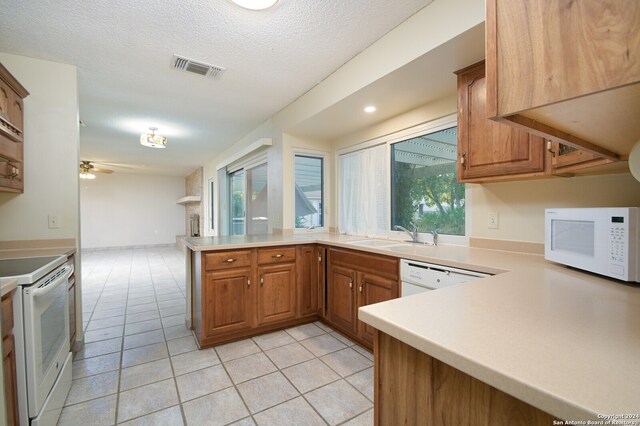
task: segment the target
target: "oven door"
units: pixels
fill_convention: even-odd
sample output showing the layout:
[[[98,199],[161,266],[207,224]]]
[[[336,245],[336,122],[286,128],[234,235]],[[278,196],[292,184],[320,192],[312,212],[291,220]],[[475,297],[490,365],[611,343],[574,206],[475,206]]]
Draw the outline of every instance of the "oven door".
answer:
[[[29,412],[29,417],[33,418],[38,415],[62,368],[69,353],[69,322],[67,286],[68,279],[73,271],[73,265],[64,265],[31,286],[23,287],[24,329],[26,356],[27,393]]]

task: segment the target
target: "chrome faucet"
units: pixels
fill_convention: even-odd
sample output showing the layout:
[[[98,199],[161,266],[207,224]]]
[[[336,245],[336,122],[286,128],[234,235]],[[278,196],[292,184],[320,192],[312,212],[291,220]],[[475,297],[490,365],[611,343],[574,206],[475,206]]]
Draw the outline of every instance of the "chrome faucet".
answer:
[[[436,247],[438,244],[438,232],[435,230],[434,230],[430,232],[433,236],[433,243]]]
[[[412,239],[412,242],[417,243],[418,241],[418,231],[416,225],[412,223],[409,223],[414,227],[413,231],[409,231],[409,230],[399,225],[394,226],[394,229],[398,230],[403,231],[410,235]]]

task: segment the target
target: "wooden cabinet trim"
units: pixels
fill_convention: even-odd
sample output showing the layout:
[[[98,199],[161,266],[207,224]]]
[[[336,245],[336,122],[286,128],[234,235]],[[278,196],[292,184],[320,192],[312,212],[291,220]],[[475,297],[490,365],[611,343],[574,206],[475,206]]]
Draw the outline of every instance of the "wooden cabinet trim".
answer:
[[[9,71],[0,62],[0,79],[6,82],[12,90],[13,90],[22,98],[28,97],[29,93]]]

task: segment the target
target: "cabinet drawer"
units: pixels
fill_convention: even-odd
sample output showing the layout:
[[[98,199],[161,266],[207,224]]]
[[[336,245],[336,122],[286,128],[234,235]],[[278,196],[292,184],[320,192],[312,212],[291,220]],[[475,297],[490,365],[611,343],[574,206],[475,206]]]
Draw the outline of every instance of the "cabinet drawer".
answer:
[[[216,270],[250,266],[251,262],[251,250],[242,250],[240,251],[231,251],[208,253],[205,254],[205,270]]]
[[[5,336],[10,333],[14,326],[13,319],[12,296],[6,296],[1,300],[2,322],[2,336]]]
[[[295,261],[296,257],[296,252],[295,247],[276,247],[274,248],[258,249],[258,264],[263,264],[282,263],[291,262]]]
[[[341,249],[330,249],[329,255],[331,264],[337,264],[348,268],[379,275],[386,278],[397,280],[399,275],[399,263],[397,258],[386,256],[356,251]]]

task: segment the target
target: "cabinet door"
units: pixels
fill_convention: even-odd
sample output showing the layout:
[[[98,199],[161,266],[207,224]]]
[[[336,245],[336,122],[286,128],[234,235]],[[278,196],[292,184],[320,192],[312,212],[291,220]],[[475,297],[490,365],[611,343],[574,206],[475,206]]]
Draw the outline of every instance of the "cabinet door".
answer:
[[[471,180],[480,178],[515,175],[527,173],[544,173],[544,140],[540,137],[534,136],[510,126],[493,122],[486,118],[486,84],[484,62],[458,72],[458,177],[459,181]]]
[[[378,276],[365,273],[358,273],[358,307],[365,306],[371,304],[387,301],[398,297],[398,281]],[[357,324],[359,337],[365,341],[373,345],[375,330],[376,329],[358,319]]]
[[[297,277],[298,299],[298,312],[299,316],[303,316],[317,313],[319,308],[319,257],[315,246],[310,245],[297,247],[296,262]]]
[[[251,271],[249,267],[206,273],[205,282],[203,288],[203,335],[208,336],[244,329],[252,326],[253,300],[252,302]]]
[[[356,272],[350,269],[333,265],[330,267],[328,287],[328,310],[329,320],[333,323],[347,331],[355,332],[355,292]]]
[[[262,325],[289,319],[295,318],[296,314],[296,283],[295,264],[272,265],[259,267],[258,272],[259,281],[257,311],[258,319],[258,324]]]

